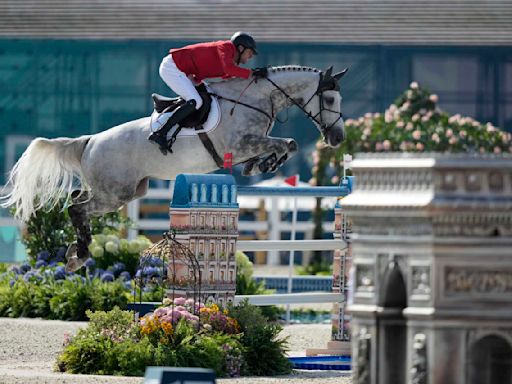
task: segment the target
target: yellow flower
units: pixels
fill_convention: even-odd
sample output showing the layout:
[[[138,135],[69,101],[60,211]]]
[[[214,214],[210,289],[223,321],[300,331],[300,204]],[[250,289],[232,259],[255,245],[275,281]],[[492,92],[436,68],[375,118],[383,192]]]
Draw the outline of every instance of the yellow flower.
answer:
[[[229,313],[227,309],[224,309],[223,312],[224,315],[228,315]]]
[[[162,322],[161,325],[162,330],[163,328],[164,333],[168,335],[172,335],[173,333],[173,328],[171,324],[167,322]]]

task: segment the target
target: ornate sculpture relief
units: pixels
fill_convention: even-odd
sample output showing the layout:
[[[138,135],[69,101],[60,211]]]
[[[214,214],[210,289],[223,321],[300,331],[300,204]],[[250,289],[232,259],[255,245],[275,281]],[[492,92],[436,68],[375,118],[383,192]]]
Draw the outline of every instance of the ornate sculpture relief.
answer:
[[[512,269],[483,269],[483,267],[445,267],[445,294],[452,294],[479,293],[483,294],[498,293],[508,293],[512,292]]]
[[[427,354],[426,335],[421,333],[417,333],[414,337],[412,353],[412,365],[410,373],[411,373],[411,384],[427,384],[428,375],[427,374]]]
[[[356,292],[375,292],[375,278],[374,267],[371,265],[358,264],[360,265],[356,265]]]
[[[430,273],[430,267],[426,266],[411,266],[411,276],[412,282],[411,287],[412,287],[411,291],[412,295],[426,295],[430,296],[431,292]]]

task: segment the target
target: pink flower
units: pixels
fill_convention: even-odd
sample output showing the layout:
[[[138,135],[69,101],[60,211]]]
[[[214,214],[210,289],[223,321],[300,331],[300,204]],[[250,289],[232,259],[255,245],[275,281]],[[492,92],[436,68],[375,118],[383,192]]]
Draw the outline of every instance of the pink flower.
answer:
[[[440,141],[439,135],[436,133],[434,133],[431,138],[432,140],[433,141],[437,143],[441,142]]]
[[[194,299],[190,298],[186,300],[185,305],[188,306],[193,306],[195,304]]]
[[[383,144],[383,148],[385,151],[389,151],[391,148],[391,142],[388,140],[384,140]]]
[[[186,301],[187,300],[183,297],[178,297],[174,299],[174,304],[177,305],[184,305]]]
[[[487,123],[487,129],[486,127],[487,132],[491,133],[496,131],[497,130],[491,123]]]
[[[412,137],[416,140],[419,140],[421,137],[421,131],[417,130],[416,130],[412,133]]]
[[[378,151],[382,151],[383,149],[383,144],[379,142],[378,141],[375,145],[375,150]]]
[[[339,177],[337,176],[333,176],[331,179],[331,183],[334,184],[338,184],[339,182]]]
[[[419,120],[420,119],[420,115],[418,114],[414,114],[411,119],[412,119],[413,122],[415,122]]]
[[[396,125],[397,128],[403,128],[405,124],[404,123],[403,121],[398,121]]]
[[[500,147],[496,146],[495,145],[493,152],[496,154],[500,154],[502,151]]]
[[[410,87],[412,89],[417,89],[419,88],[419,84],[418,83],[414,81],[415,82],[411,82]]]
[[[445,133],[445,135],[448,139],[449,138],[453,136],[453,130],[451,129],[447,129]]]
[[[449,144],[453,145],[457,143],[458,142],[458,138],[454,136],[452,136],[449,140]]]
[[[416,149],[419,151],[423,151],[424,149],[424,145],[422,143],[418,142],[417,144],[416,142]]]
[[[459,137],[463,139],[464,138],[468,135],[467,134],[465,130],[461,130],[459,133]]]
[[[408,122],[405,128],[408,132],[409,131],[413,129],[414,127],[414,125],[410,122]]]
[[[166,315],[167,313],[167,308],[161,307],[159,308],[157,308],[154,312],[155,316],[160,318],[161,317]]]
[[[317,179],[315,178],[311,178],[308,183],[312,186],[316,186],[317,184]]]
[[[365,136],[369,136],[371,133],[371,129],[367,127],[367,129],[366,127],[363,131],[363,133]]]
[[[436,94],[431,94],[429,98],[433,103],[437,103],[438,101],[438,95]]]

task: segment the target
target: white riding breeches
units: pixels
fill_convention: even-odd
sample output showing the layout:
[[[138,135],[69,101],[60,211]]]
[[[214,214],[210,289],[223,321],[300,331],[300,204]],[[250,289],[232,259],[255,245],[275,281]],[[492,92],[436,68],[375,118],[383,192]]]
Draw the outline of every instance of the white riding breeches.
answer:
[[[187,101],[194,99],[196,102],[196,107],[197,111],[201,107],[203,103],[202,99],[195,88],[192,82],[185,73],[178,69],[173,59],[171,54],[168,54],[162,61],[159,68],[159,73],[164,82],[178,95],[182,97]]]

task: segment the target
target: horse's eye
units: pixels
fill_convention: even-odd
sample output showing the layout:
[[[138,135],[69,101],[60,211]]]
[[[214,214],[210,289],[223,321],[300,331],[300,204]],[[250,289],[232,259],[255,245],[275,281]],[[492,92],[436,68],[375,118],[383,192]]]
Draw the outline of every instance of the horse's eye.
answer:
[[[325,102],[328,104],[333,104],[334,102],[334,97],[325,97]]]

